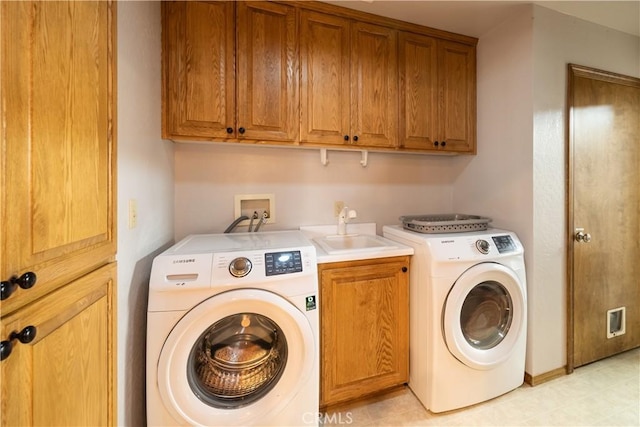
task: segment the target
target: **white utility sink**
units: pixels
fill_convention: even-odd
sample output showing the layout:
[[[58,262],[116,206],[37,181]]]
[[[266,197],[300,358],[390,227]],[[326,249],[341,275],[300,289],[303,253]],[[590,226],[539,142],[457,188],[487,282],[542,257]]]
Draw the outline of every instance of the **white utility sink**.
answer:
[[[357,234],[349,234],[345,235],[331,235],[313,238],[318,243],[326,253],[331,255],[383,250],[394,249],[398,247],[394,242],[377,235]]]

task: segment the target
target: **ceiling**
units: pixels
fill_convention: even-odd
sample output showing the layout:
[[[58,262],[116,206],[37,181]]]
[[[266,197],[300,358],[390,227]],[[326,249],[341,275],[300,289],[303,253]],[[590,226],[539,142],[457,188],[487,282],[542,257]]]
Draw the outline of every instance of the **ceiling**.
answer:
[[[513,1],[509,0],[489,1],[473,1],[391,0],[331,0],[325,2],[417,24],[475,37],[480,37],[496,25],[504,21],[513,13],[531,3],[633,35],[640,36],[640,0],[614,1]]]

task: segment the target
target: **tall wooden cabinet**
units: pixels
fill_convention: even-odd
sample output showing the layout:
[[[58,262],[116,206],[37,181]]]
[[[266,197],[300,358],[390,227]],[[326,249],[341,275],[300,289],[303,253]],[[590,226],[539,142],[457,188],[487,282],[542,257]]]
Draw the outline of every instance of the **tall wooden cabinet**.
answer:
[[[409,361],[409,301],[408,296],[409,274],[409,256],[367,260],[318,264],[321,302],[321,377],[320,405],[324,407],[372,394],[407,382]]]
[[[379,147],[395,147],[397,142],[398,103],[397,94],[397,31],[391,28],[318,12],[302,10],[300,34],[301,44],[301,128],[300,143]]]
[[[400,145],[405,148],[430,151],[461,152],[476,152],[476,87],[475,82],[476,68],[475,47],[451,41],[440,40],[423,35],[405,32],[400,32],[399,40]]]
[[[2,2],[0,6],[2,135],[1,140],[1,178],[0,274],[2,281],[1,320],[2,368],[2,425],[61,424],[109,425],[115,424],[115,253],[116,249],[115,216],[115,107],[115,1],[80,2],[26,2]]]
[[[297,20],[296,8],[283,4],[264,2],[177,1],[162,3],[163,35],[163,137],[173,139],[224,139],[262,141],[293,142],[298,140],[298,99],[299,83]]]

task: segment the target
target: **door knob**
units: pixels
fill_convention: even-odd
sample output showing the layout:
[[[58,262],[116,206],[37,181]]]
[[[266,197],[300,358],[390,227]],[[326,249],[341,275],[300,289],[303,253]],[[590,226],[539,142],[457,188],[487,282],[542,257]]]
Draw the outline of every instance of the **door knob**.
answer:
[[[575,240],[580,243],[589,243],[591,240],[591,235],[588,233],[584,233],[584,229],[582,228],[576,228],[576,232],[574,236]]]

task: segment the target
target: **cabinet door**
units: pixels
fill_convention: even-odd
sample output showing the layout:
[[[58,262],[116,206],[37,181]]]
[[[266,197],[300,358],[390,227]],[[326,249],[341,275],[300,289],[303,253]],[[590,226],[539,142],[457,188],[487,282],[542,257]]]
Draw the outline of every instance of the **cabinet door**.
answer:
[[[400,32],[399,37],[399,88],[400,110],[400,146],[405,148],[425,150],[436,150],[434,143],[437,139],[437,113],[438,109],[437,70],[437,42],[435,38],[404,32]]]
[[[359,145],[378,147],[396,147],[398,139],[398,106],[397,31],[389,28],[355,21],[352,26],[351,46],[351,137],[353,145]]]
[[[476,68],[475,47],[447,41],[439,41],[439,76],[441,95],[441,101],[439,122],[440,126],[440,141],[441,147],[448,151],[475,153],[476,129]],[[442,146],[443,141],[447,144]]]
[[[235,41],[234,8],[233,2],[211,2],[179,1],[177,2],[162,2],[163,36],[163,137],[177,139],[184,137],[219,138],[236,137],[235,112]]]
[[[408,319],[409,315],[407,257],[393,258],[320,265],[321,307],[321,405],[328,405],[353,399],[404,383],[408,380]]]
[[[301,23],[300,34],[301,42],[300,51],[302,76],[301,85],[301,119],[300,142],[338,145],[345,144],[345,136],[350,139],[350,67],[349,20],[335,16],[303,10],[301,14]]]
[[[298,36],[297,31],[296,8],[287,5],[263,2],[237,2],[238,71],[237,103],[238,109],[238,138],[245,139],[293,142],[298,140],[299,120],[299,95]]]
[[[110,264],[69,284],[1,319],[2,340],[7,340],[12,332],[19,332],[28,326],[36,327],[35,339],[29,343],[23,344],[13,339],[11,354],[1,362],[2,382],[1,387],[2,401],[1,426],[61,425],[107,426],[116,424],[115,414],[115,357],[116,353],[115,332],[115,264]]]
[[[108,1],[11,2],[1,2],[2,123],[4,127],[1,138],[2,223],[1,227],[0,274],[3,281],[27,271],[34,271],[38,278],[35,286],[28,290],[17,289],[14,294],[2,302],[2,312],[6,314],[112,259],[115,253],[115,102],[114,60],[115,50],[115,4]]]

